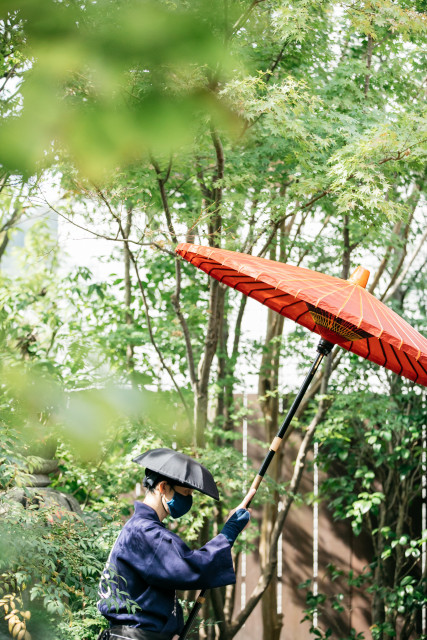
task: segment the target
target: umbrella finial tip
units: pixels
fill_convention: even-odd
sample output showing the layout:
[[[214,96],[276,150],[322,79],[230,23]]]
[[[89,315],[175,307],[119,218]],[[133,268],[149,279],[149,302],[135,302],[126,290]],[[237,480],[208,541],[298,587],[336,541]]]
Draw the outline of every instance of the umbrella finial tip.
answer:
[[[370,271],[359,265],[354,271],[348,280],[350,282],[358,285],[365,288],[368,281],[370,275]]]

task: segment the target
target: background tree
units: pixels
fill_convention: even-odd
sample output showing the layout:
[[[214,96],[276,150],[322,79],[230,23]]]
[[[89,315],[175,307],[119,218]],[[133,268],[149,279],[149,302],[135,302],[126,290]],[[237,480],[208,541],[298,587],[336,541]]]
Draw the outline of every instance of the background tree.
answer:
[[[57,485],[79,497],[85,511],[107,508],[114,493],[129,490],[136,477],[129,471],[133,445],[152,445],[161,432],[164,444],[175,441],[207,463],[216,476],[239,459],[235,448],[241,411],[235,397],[242,367],[258,371],[266,434],[277,431],[279,399],[289,402],[295,389],[293,380],[280,381],[280,367],[298,352],[302,363],[313,339],[285,322],[269,314],[264,337],[251,346],[241,334],[247,302],[181,262],[172,252],[177,241],[185,240],[273,257],[347,278],[353,263],[365,257],[377,268],[370,288],[385,300],[401,296],[405,318],[419,322],[416,287],[422,287],[426,235],[423,193],[425,174],[424,57],[425,17],[419,4],[378,2],[344,6],[338,3],[231,2],[213,13],[205,3],[189,2],[184,9],[171,3],[44,3],[27,0],[1,6],[5,79],[14,65],[7,44],[16,39],[17,66],[6,82],[17,91],[6,92],[0,158],[12,200],[44,208],[110,242],[111,273],[99,283],[87,269],[76,270],[56,283],[56,259],[44,261],[31,280],[4,277],[3,323],[8,365],[22,359],[39,362],[53,374],[60,398],[76,398],[67,412],[54,410],[51,397],[42,395],[37,427],[41,435],[51,422],[63,428],[62,470]],[[299,429],[304,435],[289,490],[283,497],[283,477],[278,467],[260,497],[274,496],[264,511],[262,526],[263,569],[258,585],[242,611],[233,611],[234,590],[216,591],[204,609],[200,638],[233,638],[263,596],[265,640],[279,637],[282,621],[274,614],[277,540],[298,489],[308,450],[317,426],[334,411],[325,400],[329,368],[318,375],[299,414]],[[94,457],[111,403],[86,391],[113,381],[134,391],[144,422],[124,408],[120,393],[112,414],[126,413],[125,432],[105,440],[97,463],[75,460],[83,415],[99,417],[83,421],[88,438],[87,452]],[[243,476],[221,479],[228,490],[210,527],[204,503],[189,536],[200,541],[215,532],[240,489]],[[347,374],[348,356],[334,349],[329,367],[336,379],[334,394],[346,407],[352,397]],[[50,242],[42,226],[31,233],[24,258],[35,266]],[[153,419],[145,387],[164,389],[171,412]],[[384,634],[386,597],[380,589],[374,599],[373,620]],[[110,460],[121,458],[116,451],[126,451],[123,469],[105,489]],[[8,425],[23,394],[20,387],[7,391]],[[4,199],[3,217],[6,233],[17,224],[11,205]],[[25,459],[14,460],[9,443],[6,450],[7,468],[25,470]],[[413,602],[402,612],[408,635],[415,626]],[[45,170],[45,184],[35,181],[37,196],[23,182]],[[40,568],[25,580],[36,585],[51,578]],[[399,571],[395,580],[380,585],[395,595],[401,587]],[[81,608],[81,596],[64,604],[72,614]],[[377,490],[364,506],[375,518]],[[44,186],[59,180],[60,198]],[[337,403],[336,419],[343,430],[346,423]],[[274,504],[280,494],[286,507],[278,514]],[[389,381],[380,377],[381,393],[389,394]],[[87,578],[88,589],[95,589],[95,570]],[[354,429],[354,447],[360,447],[361,430]],[[26,445],[20,424],[13,437]],[[20,565],[8,565],[9,575],[19,573]],[[346,501],[357,505],[356,487]],[[66,567],[66,559],[54,557],[53,563]],[[390,612],[387,629],[398,624]],[[64,592],[56,592],[56,602],[65,602]],[[35,413],[24,403],[22,416]],[[357,365],[372,376],[370,364]],[[412,501],[413,493],[394,499]],[[93,610],[81,622],[94,621]],[[8,490],[12,470],[2,486]],[[382,480],[375,475],[370,488]]]

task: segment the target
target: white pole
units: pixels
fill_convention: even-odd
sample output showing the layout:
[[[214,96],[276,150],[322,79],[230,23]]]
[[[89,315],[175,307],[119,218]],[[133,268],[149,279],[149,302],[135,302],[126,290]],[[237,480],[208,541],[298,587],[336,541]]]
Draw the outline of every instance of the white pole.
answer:
[[[427,529],[427,428],[425,424],[422,429],[422,519],[421,528],[424,533]],[[427,549],[426,542],[423,542],[421,555],[422,561],[422,576],[426,576],[427,560]],[[427,608],[425,604],[422,608],[422,635],[427,635]]]
[[[243,494],[245,495],[247,491],[247,483],[246,479],[248,452],[248,434],[247,411],[248,404],[247,400],[247,396],[245,392],[243,392],[243,400],[244,414],[242,428],[242,446],[243,468],[244,475],[243,490]],[[246,605],[246,578],[247,572],[245,547],[246,545],[246,532],[244,531],[242,535],[244,546],[241,558],[241,609]]]
[[[318,591],[318,551],[319,537],[318,518],[319,520],[318,506],[319,484],[317,459],[318,455],[318,443],[314,442],[314,461],[313,484],[313,496],[314,500],[313,507],[313,595],[317,597]],[[313,614],[313,625],[316,629],[318,625],[318,613],[316,608]]]
[[[283,590],[282,579],[283,557],[283,538],[281,533],[278,540],[277,559],[278,557],[277,572],[277,614],[281,615],[283,610],[282,603],[282,596]],[[283,509],[283,503],[279,500],[278,507],[278,513]]]

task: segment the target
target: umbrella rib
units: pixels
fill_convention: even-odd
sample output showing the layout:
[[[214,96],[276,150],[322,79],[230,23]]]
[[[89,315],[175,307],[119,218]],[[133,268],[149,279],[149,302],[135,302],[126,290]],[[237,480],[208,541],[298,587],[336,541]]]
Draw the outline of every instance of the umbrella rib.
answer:
[[[313,276],[310,274],[302,276],[298,274],[297,276],[291,275],[292,274],[286,275],[284,279],[281,271],[284,265],[278,265],[277,269],[271,269],[269,275],[274,274],[277,278],[281,278],[276,288],[281,286],[282,282],[286,283],[299,282],[303,281],[307,283],[309,282],[318,287],[330,287],[333,283],[338,289],[342,286],[340,282],[335,282],[336,279],[332,276],[326,276],[327,277],[333,279],[332,283],[323,283],[322,281],[325,276],[324,274],[317,274]],[[227,268],[241,271],[247,265],[244,260],[234,266],[228,264]],[[223,262],[216,260],[216,264],[223,264],[225,267],[225,262],[230,260],[230,257],[226,257]],[[262,275],[263,271],[261,270],[254,279],[258,279]],[[207,258],[210,263],[214,261],[211,257]],[[251,256],[251,261],[256,260],[255,258]],[[259,263],[264,267],[264,262]],[[193,258],[189,261],[192,262]],[[195,254],[200,255],[204,254]]]
[[[379,339],[379,343],[385,360],[384,364],[382,366],[386,367],[387,365],[387,357],[383,346],[382,341],[383,340]]]
[[[239,274],[235,272],[233,272],[225,275],[224,277],[237,278],[246,278],[251,277],[244,274]],[[249,282],[253,281],[253,279],[251,279]]]
[[[356,287],[352,282],[351,285],[353,288],[349,295],[342,306],[341,307],[336,315],[339,317],[344,308],[347,304],[353,295],[356,290]]]
[[[265,289],[254,289],[248,293],[246,293],[243,291],[239,291],[237,287],[240,287],[240,285],[251,284],[253,284],[254,280],[249,280],[246,282],[238,282],[237,281],[235,285],[233,285],[233,289],[234,289],[240,293],[243,293],[243,295],[250,297],[254,290],[255,291],[270,291],[275,288],[271,286],[270,286]],[[261,282],[260,282],[260,284],[265,284]]]
[[[243,278],[248,277],[243,274],[234,274],[236,273],[232,271],[228,273],[225,273],[218,282],[222,283],[223,279],[227,277],[234,278]]]
[[[210,260],[201,260],[199,264],[195,266],[203,270],[202,267],[202,265],[207,264],[215,266],[215,265],[219,263],[214,262],[216,261]],[[189,261],[192,263],[195,258],[193,258]]]
[[[323,289],[328,289],[327,293],[317,299],[315,306],[317,306],[319,302],[329,295],[332,295],[342,291],[346,287],[331,285],[328,283],[322,283],[320,284],[314,284],[313,286],[305,287],[303,286],[298,289],[297,295],[304,289],[305,293],[311,289],[314,289],[317,293]],[[335,287],[331,290],[331,286]]]
[[[340,291],[347,286],[355,286],[350,283],[341,284],[339,281],[337,282],[327,283],[319,282],[321,275],[300,277],[302,276],[293,277],[291,276],[283,279],[283,274],[277,273],[277,277],[282,278],[275,288],[279,288],[283,284],[289,284],[293,282],[301,282],[302,279],[305,283],[312,283],[313,288],[317,288],[317,292],[322,289],[330,289],[331,286],[334,286],[334,290],[327,293],[316,301],[316,305],[325,298]],[[225,263],[221,263],[209,257],[201,262],[197,266],[203,270],[202,265],[215,263],[219,267],[215,267],[209,271],[205,271],[210,275],[216,268],[220,268]],[[262,271],[257,274],[256,278],[247,274],[240,276],[240,274],[225,274],[221,279],[221,281],[227,277],[249,277],[254,279],[258,279],[262,275]],[[236,268],[229,265],[227,265],[227,269],[232,271]],[[299,295],[301,288],[294,294],[286,294],[289,295]],[[189,261],[193,262],[194,258]],[[225,260],[229,260],[229,258],[225,258]],[[240,269],[243,267],[240,264]]]
[[[420,354],[420,348],[418,344],[411,338],[409,334],[406,330],[406,326],[405,325],[407,324],[399,315],[394,313],[391,316],[391,312],[390,314],[391,318],[397,323],[399,324],[401,330],[412,343],[418,351],[418,355],[417,358],[419,358]],[[399,334],[399,336],[403,345],[403,340]],[[407,328],[412,329],[409,324]],[[388,308],[386,306],[385,309],[389,312]]]
[[[413,370],[416,376],[415,382],[417,382],[419,375],[414,367],[407,354],[403,350],[403,353],[405,356],[409,364]]]
[[[277,273],[277,277],[281,278],[277,284],[277,288],[281,287],[283,284],[287,285],[291,284],[295,282],[312,283],[308,285],[309,288],[313,287],[317,289],[326,288],[330,288],[331,286],[335,286],[336,290],[340,290],[342,287],[341,283],[337,282],[331,282],[333,283],[319,281],[319,278],[302,278],[301,276],[295,277],[289,277],[283,278],[283,274]],[[305,287],[302,287],[298,290],[300,290]]]
[[[363,320],[363,298],[361,288],[358,289],[360,304],[360,317],[359,321],[357,325],[357,328],[360,328],[360,326]]]
[[[295,322],[299,323],[300,318],[304,316],[305,314],[309,313],[309,309],[307,309],[299,315],[295,320]]]
[[[258,292],[260,292],[274,290],[274,287],[270,286],[263,288],[256,288],[250,291],[249,293],[245,294],[246,295],[250,297],[251,297],[253,293]],[[242,284],[241,282],[240,284]]]
[[[330,291],[319,298],[317,300],[315,304],[316,308],[318,306],[319,302],[324,300],[324,299],[330,295],[336,294],[338,290],[339,292],[343,291],[345,288],[350,287],[354,287],[353,283],[348,283],[346,287],[339,287],[332,291]],[[350,294],[350,295],[337,313],[334,313],[335,316],[339,317],[339,313],[343,310],[342,309],[346,304],[351,296],[353,292],[352,290]]]
[[[317,282],[319,281],[323,283],[325,279],[336,281],[336,284],[340,284],[340,280],[330,275],[290,265],[286,265],[280,262],[277,267],[272,269],[277,272],[277,274],[284,278],[288,281],[293,282],[297,280],[308,282]],[[281,273],[285,266],[287,269],[288,273]]]
[[[277,270],[277,276],[283,279],[278,284],[279,287],[283,283],[292,283],[297,282],[312,283],[316,284],[320,282],[319,286],[330,286],[330,283],[321,281],[318,276],[307,276],[299,274],[295,275],[291,273],[287,274],[284,274]]]
[[[283,311],[296,304],[298,304],[302,302],[305,302],[298,299],[288,305],[284,305],[280,310],[279,312],[281,315]]]
[[[366,338],[367,348],[368,350],[367,359],[371,360],[370,359],[370,354],[371,354],[370,350],[370,346],[369,342],[370,338],[368,337]]]
[[[224,269],[221,264],[215,263],[214,264],[213,268],[209,271],[209,275],[211,275],[213,271],[219,270],[220,272],[224,271]],[[224,276],[221,277],[225,277],[229,274],[225,274]],[[211,276],[214,277],[216,276]],[[217,279],[216,277],[215,279]]]
[[[267,303],[265,302],[270,302],[271,300],[275,300],[285,296],[291,296],[292,298],[292,294],[288,293],[280,293],[282,294],[275,295],[268,298],[267,297],[263,304]]]
[[[241,285],[248,285],[252,283],[253,282],[252,278],[251,280],[244,282],[238,282],[234,284],[232,288],[237,291],[238,291],[237,287]],[[244,292],[240,292],[238,293],[242,293]],[[246,275],[245,277],[247,277]]]
[[[423,372],[427,375],[427,371],[424,367],[420,361],[421,360],[417,360],[417,364],[422,368]]]
[[[220,274],[222,273],[222,268],[215,265],[214,265],[212,269],[211,268],[209,272],[206,272],[209,276],[219,281],[219,277],[212,275],[213,273],[214,272],[219,270]]]
[[[404,342],[402,337],[397,329],[396,325],[399,324],[399,328],[403,330],[409,340],[418,348],[399,322],[397,322],[398,315],[390,312],[385,305],[378,308],[386,319],[386,320],[399,337],[400,341],[399,350],[400,350]]]
[[[367,301],[368,301],[372,309],[380,327],[380,335],[378,336],[376,336],[379,340],[384,331],[383,327],[379,318],[376,312],[375,308],[370,299],[370,297],[367,297]]]
[[[398,375],[402,375],[401,374],[403,370],[403,366],[398,355],[395,350],[392,344],[390,343],[389,345],[391,348],[396,359],[400,366],[400,370],[398,374]]]

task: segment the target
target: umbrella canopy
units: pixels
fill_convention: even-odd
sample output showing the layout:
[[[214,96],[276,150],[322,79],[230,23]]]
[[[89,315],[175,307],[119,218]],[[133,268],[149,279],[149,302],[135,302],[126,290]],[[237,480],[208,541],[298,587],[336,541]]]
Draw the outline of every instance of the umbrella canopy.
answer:
[[[189,456],[168,448],[160,448],[148,451],[132,460],[147,469],[157,472],[166,477],[184,486],[195,489],[219,501],[219,495],[217,487],[212,474],[201,464]]]
[[[317,333],[326,340],[422,385],[427,386],[427,340],[398,315],[364,289],[370,273],[360,266],[348,281],[311,270],[236,252],[186,243],[180,243],[175,250],[179,255],[217,280],[259,301],[271,309]]]

